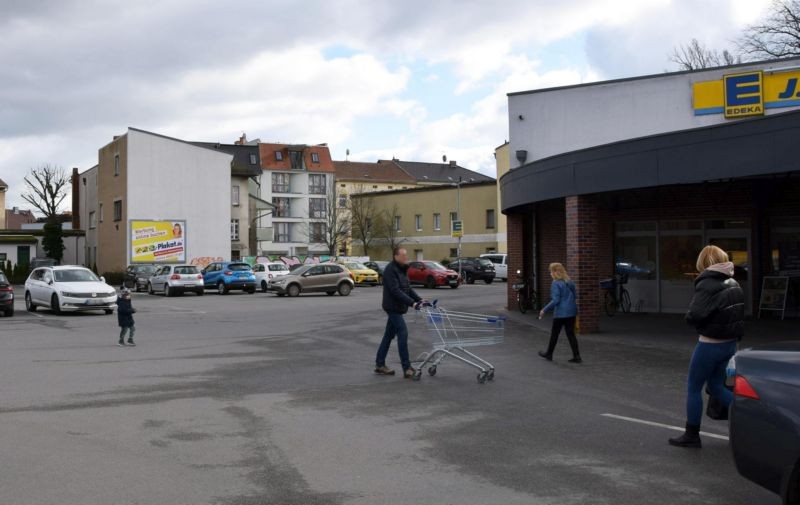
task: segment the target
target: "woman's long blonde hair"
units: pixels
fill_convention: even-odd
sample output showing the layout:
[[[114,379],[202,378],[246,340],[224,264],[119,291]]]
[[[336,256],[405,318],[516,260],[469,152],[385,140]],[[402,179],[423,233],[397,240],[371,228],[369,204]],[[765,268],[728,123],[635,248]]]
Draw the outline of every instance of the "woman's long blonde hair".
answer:
[[[556,279],[565,281],[569,281],[570,278],[565,268],[561,263],[556,262],[550,264],[549,267],[550,272],[554,275]]]
[[[729,260],[727,253],[717,246],[709,245],[702,249],[697,258],[696,267],[697,271],[701,273],[709,267],[715,264],[728,262]]]

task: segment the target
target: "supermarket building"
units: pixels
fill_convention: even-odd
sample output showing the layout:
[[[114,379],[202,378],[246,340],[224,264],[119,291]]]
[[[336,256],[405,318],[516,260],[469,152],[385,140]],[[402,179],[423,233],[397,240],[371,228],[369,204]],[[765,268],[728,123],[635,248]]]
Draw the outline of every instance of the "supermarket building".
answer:
[[[800,97],[800,58],[794,58],[514,93],[509,93],[510,171],[500,179],[502,213],[507,214],[509,269],[535,275],[537,291],[547,297],[550,281],[547,269],[549,262],[564,262],[578,286],[579,312],[583,331],[597,331],[602,323],[600,280],[623,272],[629,275],[628,289],[634,311],[684,313],[692,294],[696,254],[706,244],[717,244],[728,252],[736,266],[736,277],[746,292],[748,314],[756,313],[764,276],[789,277],[788,307],[796,316],[800,281]],[[509,284],[508,305],[513,309],[516,297]]]

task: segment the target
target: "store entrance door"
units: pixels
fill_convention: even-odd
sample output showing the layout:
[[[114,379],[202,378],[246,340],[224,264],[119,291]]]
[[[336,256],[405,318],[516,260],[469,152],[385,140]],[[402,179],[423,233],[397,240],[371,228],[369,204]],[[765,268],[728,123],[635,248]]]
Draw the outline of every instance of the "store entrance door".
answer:
[[[752,313],[751,292],[751,259],[749,234],[747,231],[733,230],[708,230],[707,235],[708,243],[721,248],[727,253],[730,259],[734,264],[734,278],[740,285],[745,295],[745,313],[749,315]]]

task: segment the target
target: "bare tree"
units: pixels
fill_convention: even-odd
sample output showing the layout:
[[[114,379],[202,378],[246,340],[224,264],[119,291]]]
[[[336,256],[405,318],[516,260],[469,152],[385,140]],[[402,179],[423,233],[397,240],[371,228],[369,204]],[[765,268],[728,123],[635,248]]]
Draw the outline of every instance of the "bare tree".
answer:
[[[399,208],[396,203],[392,208],[383,211],[379,213],[377,222],[376,233],[378,239],[385,244],[389,251],[393,251],[397,247],[401,246],[403,242],[400,236],[400,231],[397,226],[396,219],[399,215]]]
[[[326,245],[331,256],[337,255],[339,246],[345,242],[350,234],[351,230],[351,226],[349,212],[346,205],[341,206],[338,199],[342,196],[347,197],[339,193],[335,184],[328,193],[326,201],[326,218],[325,220],[322,240]]]
[[[675,48],[669,58],[673,62],[679,65],[681,70],[694,70],[734,64],[741,62],[741,58],[734,55],[727,50],[719,51],[710,49],[696,39],[693,38],[688,44],[683,44]]]
[[[360,242],[365,256],[369,256],[370,247],[373,245],[377,237],[377,227],[380,214],[377,210],[373,196],[367,193],[351,194],[350,203],[350,225],[353,239]]]
[[[45,164],[30,169],[29,175],[24,178],[27,185],[27,191],[23,193],[22,198],[42,213],[49,222],[55,222],[59,213],[59,208],[67,196],[67,187],[70,183],[70,179],[62,168],[54,165]]]
[[[770,11],[762,22],[749,26],[739,40],[738,44],[740,51],[751,59],[757,59],[780,58],[794,56],[800,56],[800,0],[773,0]]]

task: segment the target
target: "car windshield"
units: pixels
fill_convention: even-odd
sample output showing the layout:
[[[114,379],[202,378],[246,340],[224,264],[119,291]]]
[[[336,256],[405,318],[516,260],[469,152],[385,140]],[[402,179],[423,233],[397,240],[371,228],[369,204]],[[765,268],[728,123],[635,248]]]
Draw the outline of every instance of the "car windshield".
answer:
[[[310,268],[314,266],[315,265],[304,265],[299,267],[292,271],[292,275],[301,275],[308,271]]]
[[[426,267],[427,268],[433,270],[447,270],[444,266],[437,262],[435,262],[429,261],[431,262],[426,262],[424,263]]]
[[[69,269],[65,270],[54,270],[55,282],[100,282],[99,278],[92,272],[86,269]]]
[[[488,267],[493,267],[493,263],[490,260],[483,258],[479,259],[478,258],[478,262],[481,266]]]
[[[367,267],[360,263],[352,262],[346,264],[346,267],[351,270],[363,270],[367,269]]]
[[[175,267],[174,272],[176,274],[197,274],[198,272],[197,268],[194,266],[177,266],[179,267]]]
[[[249,264],[243,263],[236,263],[228,265],[227,269],[231,271],[246,271],[251,270],[251,268]]]
[[[7,279],[3,273],[0,273],[0,284],[8,284],[8,280]]]
[[[156,271],[156,267],[151,265],[146,265],[148,266],[140,266],[136,268],[137,273],[148,274],[152,274]]]
[[[269,271],[275,272],[278,271],[289,271],[288,267],[284,264],[269,264],[268,267]]]

